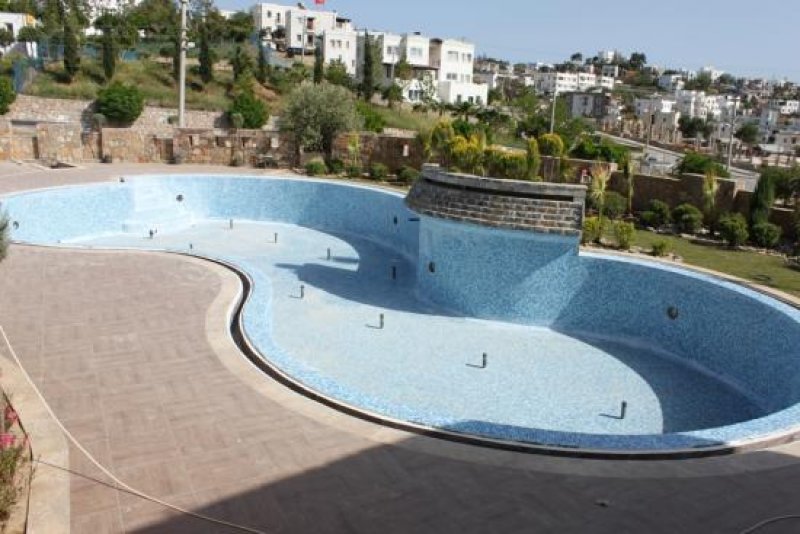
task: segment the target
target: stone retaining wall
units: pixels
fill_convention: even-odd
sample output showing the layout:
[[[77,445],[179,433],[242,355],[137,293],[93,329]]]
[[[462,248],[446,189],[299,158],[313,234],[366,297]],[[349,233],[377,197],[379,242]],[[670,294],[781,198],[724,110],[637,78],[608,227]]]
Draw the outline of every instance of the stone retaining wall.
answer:
[[[417,181],[406,199],[407,206],[421,214],[444,219],[480,224],[486,226],[566,236],[579,236],[582,228],[586,187],[577,185],[501,180],[449,173],[433,165],[426,165],[423,170],[422,177]]]
[[[92,129],[92,116],[96,113],[93,100],[75,100],[44,98],[27,95],[18,95],[8,114],[4,118],[17,122],[36,123],[65,123],[80,124],[84,130]],[[130,128],[155,133],[170,133],[174,125],[169,122],[171,117],[177,117],[179,111],[175,108],[165,108],[149,106],[145,106],[143,112]],[[214,112],[186,110],[186,121],[187,127],[196,128],[217,128],[227,126],[225,112]]]

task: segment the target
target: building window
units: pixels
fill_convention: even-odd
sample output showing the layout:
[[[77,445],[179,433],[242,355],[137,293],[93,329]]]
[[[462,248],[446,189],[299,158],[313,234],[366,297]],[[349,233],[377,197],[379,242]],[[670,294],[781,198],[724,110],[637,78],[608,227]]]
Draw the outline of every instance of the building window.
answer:
[[[422,57],[423,53],[422,54],[422,49],[418,47],[411,47],[409,50],[409,54],[411,57],[415,57],[417,58]]]
[[[446,75],[446,79],[449,81],[457,81],[458,77],[457,74],[453,73],[449,73]]]
[[[457,62],[459,58],[459,56],[458,52],[454,51],[449,51],[447,56],[449,61],[452,61]]]

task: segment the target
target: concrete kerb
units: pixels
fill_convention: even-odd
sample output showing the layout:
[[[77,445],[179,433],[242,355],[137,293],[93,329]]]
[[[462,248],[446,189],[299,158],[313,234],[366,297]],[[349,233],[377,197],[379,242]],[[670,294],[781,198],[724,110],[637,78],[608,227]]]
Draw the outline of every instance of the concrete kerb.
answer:
[[[11,400],[30,441],[33,461],[33,471],[28,498],[28,514],[26,533],[31,534],[51,534],[68,533],[70,529],[70,499],[69,448],[66,438],[50,415],[43,401],[16,362],[4,354],[0,359],[0,384]],[[4,340],[0,339],[1,352],[5,353],[9,350]]]

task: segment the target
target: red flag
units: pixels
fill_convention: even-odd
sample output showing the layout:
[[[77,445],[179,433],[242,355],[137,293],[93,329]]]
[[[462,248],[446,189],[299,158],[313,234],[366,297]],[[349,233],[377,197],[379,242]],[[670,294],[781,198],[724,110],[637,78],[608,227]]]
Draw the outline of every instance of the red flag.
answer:
[[[315,4],[318,5],[324,5],[325,1],[326,0],[315,0]]]

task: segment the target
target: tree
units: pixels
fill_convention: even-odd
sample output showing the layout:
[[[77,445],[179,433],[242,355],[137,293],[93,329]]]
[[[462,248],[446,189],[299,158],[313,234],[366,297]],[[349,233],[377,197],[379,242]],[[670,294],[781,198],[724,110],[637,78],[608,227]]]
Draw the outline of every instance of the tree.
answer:
[[[0,75],[0,116],[5,114],[9,111],[11,104],[16,100],[16,94],[11,79],[8,77]]]
[[[707,121],[698,117],[693,118],[682,116],[679,120],[679,128],[684,138],[698,138],[696,137],[708,138],[713,130],[713,126]]]
[[[71,16],[66,16],[64,20],[63,34],[64,36],[64,60],[63,58],[64,68],[68,79],[70,83],[78,72],[80,64],[79,45],[78,37],[74,22]]]
[[[256,77],[258,81],[262,84],[266,83],[269,76],[269,72],[270,68],[267,60],[265,47],[260,40],[258,43],[258,52],[256,73]]]
[[[209,38],[209,31],[207,23],[203,22],[200,26],[199,33],[199,73],[202,81],[206,84],[210,83],[214,78],[213,68],[214,62],[214,58],[213,53],[210,47]]]
[[[243,79],[252,74],[252,60],[249,54],[242,45],[237,45],[234,51],[234,53],[230,61],[234,77],[234,82],[238,82]]]
[[[717,216],[716,209],[716,201],[719,188],[719,182],[713,169],[709,169],[705,173],[703,185],[703,210],[706,223],[713,233],[716,223]]]
[[[647,58],[645,53],[639,52],[635,52],[631,54],[631,55],[628,63],[632,70],[642,70],[647,64]]]
[[[760,224],[769,222],[769,216],[775,200],[775,185],[773,181],[773,175],[770,173],[762,172],[751,199],[750,210],[750,225],[753,227]]]
[[[539,144],[535,138],[528,139],[526,154],[526,178],[529,180],[537,180],[539,177],[539,172],[541,165],[541,158],[539,150]]]
[[[102,53],[102,61],[104,73],[106,80],[110,81],[114,74],[116,67],[116,55],[117,53],[115,41],[115,17],[108,12],[95,19],[94,26],[102,31],[101,49]]]
[[[688,81],[685,87],[687,90],[691,90],[708,91],[713,83],[710,73],[701,73],[692,80]]]
[[[598,162],[592,167],[592,180],[588,195],[598,210],[598,216],[601,228],[600,235],[602,236],[602,229],[604,225],[604,211],[606,199],[608,182],[610,181],[611,175],[609,166]]]
[[[393,109],[396,104],[403,101],[403,89],[396,83],[391,83],[383,92],[383,97],[388,103],[389,108]]]
[[[244,43],[254,32],[254,21],[252,15],[247,12],[240,11],[233,14],[227,21],[227,37],[238,43]]]
[[[747,222],[742,214],[738,213],[734,214],[728,214],[720,218],[719,223],[719,230],[722,237],[731,247],[737,247],[742,245],[747,241],[749,234],[747,226]]]
[[[757,144],[759,139],[759,129],[757,124],[751,122],[744,125],[737,130],[735,134],[735,137],[744,143],[751,146]]]
[[[401,80],[406,81],[410,81],[413,77],[413,68],[407,60],[405,53],[404,52],[399,61],[396,65],[394,69],[394,77]]]
[[[324,78],[324,62],[321,44],[317,44],[315,51],[315,56],[313,76],[313,80],[315,84],[321,84]]]
[[[584,59],[583,54],[579,52],[575,52],[577,53],[572,54],[570,58],[570,61],[576,63],[583,63]]]
[[[10,45],[15,42],[14,36],[11,30],[4,28],[0,28],[0,47],[6,47]]]
[[[547,133],[539,136],[538,141],[540,150],[542,155],[554,157],[560,157],[564,154],[565,148],[563,140],[558,134],[555,133],[551,134]]]
[[[242,122],[241,127],[249,129],[258,129],[262,128],[269,118],[269,109],[265,102],[261,100],[250,90],[243,91],[234,98],[229,112],[231,117],[238,115],[242,118]]]
[[[372,38],[368,32],[365,33],[364,57],[362,83],[361,83],[360,92],[365,101],[370,102],[374,96],[376,84],[375,73],[376,60]]]
[[[42,32],[40,28],[33,26],[23,26],[18,32],[17,36],[17,40],[20,42],[32,43],[40,41],[42,38]]]
[[[341,60],[337,59],[330,62],[325,73],[325,78],[329,83],[351,89],[353,86],[353,78],[348,74],[346,66]]]
[[[107,87],[99,92],[96,104],[98,112],[113,121],[122,124],[131,124],[137,119],[143,110],[144,106],[144,97],[138,88],[133,85],[126,85],[119,82],[113,82]]]
[[[298,87],[288,96],[285,109],[281,119],[281,128],[290,134],[293,140],[299,161],[300,148],[323,151],[328,161],[332,158],[333,142],[338,134],[359,128],[360,123],[353,95],[343,87],[326,84],[315,85],[306,83]]]

